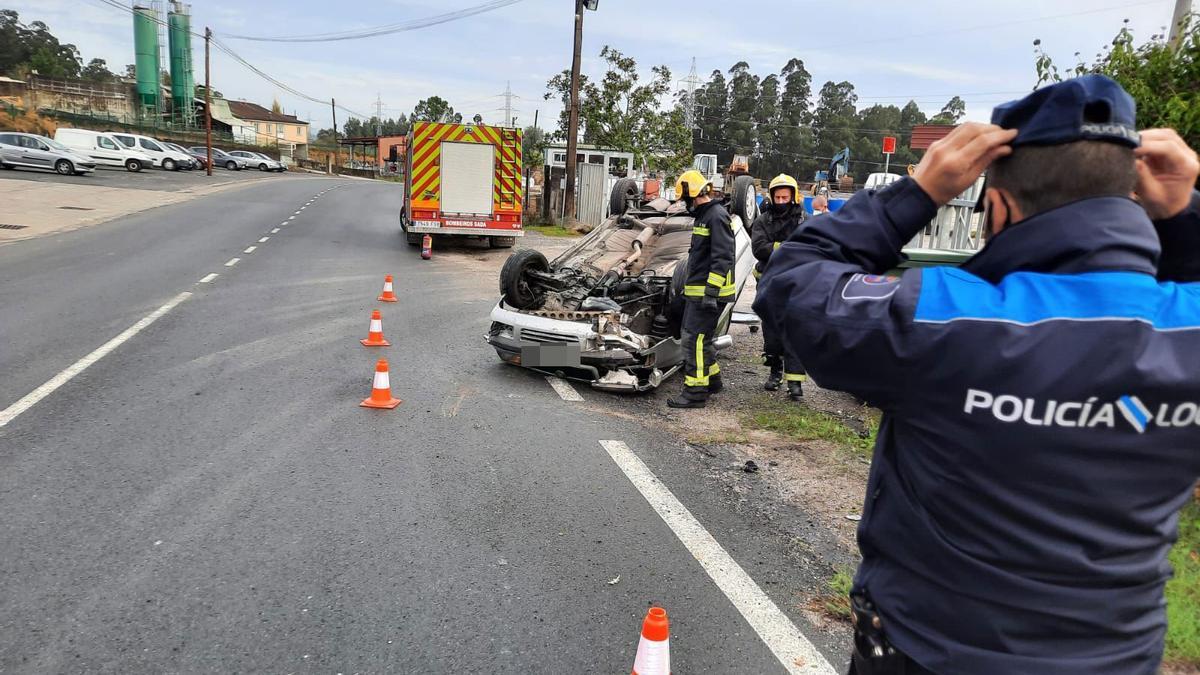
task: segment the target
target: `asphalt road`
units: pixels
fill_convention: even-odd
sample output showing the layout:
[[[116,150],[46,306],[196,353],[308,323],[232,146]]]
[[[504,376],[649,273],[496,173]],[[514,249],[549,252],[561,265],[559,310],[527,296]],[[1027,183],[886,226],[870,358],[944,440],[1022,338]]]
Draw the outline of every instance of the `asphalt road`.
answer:
[[[196,187],[275,179],[297,174],[265,172],[255,169],[232,171],[219,167],[214,168],[211,178],[202,170],[182,171],[166,171],[156,168],[146,168],[138,172],[130,172],[122,168],[104,166],[89,174],[68,176],[61,176],[54,172],[22,168],[14,168],[0,172],[0,178],[69,184],[136,189],[175,191],[180,190],[185,191]]]
[[[625,442],[781,608],[801,627],[778,542],[765,541],[689,474],[677,440],[633,422],[599,414],[588,404],[565,403],[539,376],[501,364],[483,342],[496,278],[470,262],[505,253],[478,249],[421,261],[397,233],[395,185],[317,178],[275,180],[60,235],[0,246],[0,410],[5,410],[173,298],[178,305],[0,428],[0,672],[296,672],[613,673],[630,669],[645,608],[652,602],[666,607],[672,621],[672,668],[677,673],[777,673],[788,672],[731,601],[601,446],[602,439]],[[393,412],[360,409],[378,357],[390,359],[392,392],[405,402]],[[389,348],[368,350],[359,344],[373,308],[382,308]],[[375,303],[384,273],[394,273],[400,303]],[[817,637],[817,644],[838,668],[844,660]]]

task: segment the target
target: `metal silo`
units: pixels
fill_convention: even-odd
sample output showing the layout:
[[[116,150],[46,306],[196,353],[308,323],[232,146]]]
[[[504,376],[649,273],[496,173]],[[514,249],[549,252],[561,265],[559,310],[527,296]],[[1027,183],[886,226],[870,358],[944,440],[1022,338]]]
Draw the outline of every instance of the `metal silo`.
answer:
[[[172,2],[172,9],[168,14],[168,36],[170,60],[171,92],[175,120],[190,126],[194,124],[194,109],[193,100],[195,92],[190,25],[190,7],[182,2]]]
[[[135,6],[133,9],[134,23],[136,87],[139,102],[143,112],[156,113],[160,94],[159,45],[156,13],[151,7]]]

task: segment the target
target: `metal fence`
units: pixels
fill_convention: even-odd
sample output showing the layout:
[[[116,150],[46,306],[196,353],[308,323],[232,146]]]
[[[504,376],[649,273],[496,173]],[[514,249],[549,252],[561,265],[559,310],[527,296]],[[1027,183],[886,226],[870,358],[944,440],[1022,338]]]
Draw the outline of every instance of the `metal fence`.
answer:
[[[928,249],[966,251],[978,250],[983,246],[985,225],[982,214],[973,212],[984,183],[982,175],[973,185],[945,206],[939,209],[936,216],[920,233],[909,242],[908,247]]]

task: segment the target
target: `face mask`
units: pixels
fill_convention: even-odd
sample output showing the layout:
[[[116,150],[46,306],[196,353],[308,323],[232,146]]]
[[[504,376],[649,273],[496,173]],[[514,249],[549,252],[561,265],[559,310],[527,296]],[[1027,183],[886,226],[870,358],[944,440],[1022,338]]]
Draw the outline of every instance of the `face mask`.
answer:
[[[813,215],[818,215],[823,214],[827,212],[827,210],[823,209],[818,209],[814,208],[813,211]]]

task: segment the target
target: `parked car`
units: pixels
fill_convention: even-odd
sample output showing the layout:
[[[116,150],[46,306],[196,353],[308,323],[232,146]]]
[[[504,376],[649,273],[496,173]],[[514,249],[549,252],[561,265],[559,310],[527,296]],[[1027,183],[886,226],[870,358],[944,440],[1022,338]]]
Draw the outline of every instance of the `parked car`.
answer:
[[[234,156],[215,147],[212,148],[213,166],[222,166],[228,170],[239,170],[244,169],[250,166],[249,161],[244,158]],[[206,150],[204,146],[194,146],[189,150],[198,151],[205,154]]]
[[[0,168],[8,169],[18,167],[52,170],[63,175],[80,175],[94,171],[96,164],[91,158],[74,151],[52,139],[32,134],[12,132],[0,133]]]
[[[88,129],[65,129],[61,128],[54,132],[54,139],[77,153],[92,158],[99,166],[122,166],[129,171],[141,171],[143,167],[152,166],[154,162],[145,153],[131,150],[119,141],[108,134]]]
[[[121,132],[111,132],[110,135],[129,148],[144,153],[150,157],[154,166],[170,171],[176,171],[190,167],[190,158],[187,154],[172,150],[164,145],[162,141],[141,135]]]
[[[175,143],[165,142],[162,144],[169,148],[188,157],[191,169],[203,169],[206,165],[203,155],[198,156],[194,154],[188,149]]]
[[[229,155],[246,159],[250,166],[255,166],[262,171],[273,171],[284,172],[286,169],[282,162],[271,158],[263,153],[240,150],[235,150],[228,153]]]
[[[644,204],[628,195],[639,192],[633,179],[623,179],[614,186],[608,219],[550,263],[538,250],[521,249],[507,259],[500,274],[500,299],[491,312],[492,324],[485,338],[504,362],[588,383],[596,389],[634,393],[655,388],[684,366],[679,330],[683,311],[683,289],[694,220],[682,201],[670,202],[660,197]],[[748,224],[755,211],[753,190],[737,184],[735,192],[749,198],[729,202],[736,243],[735,276],[738,295],[755,267]],[[732,344],[727,334],[736,302],[725,305],[718,322],[716,346],[720,350]]]

